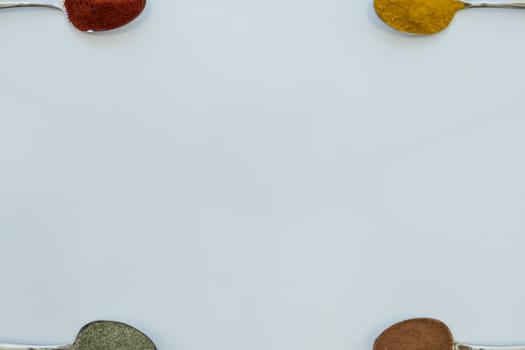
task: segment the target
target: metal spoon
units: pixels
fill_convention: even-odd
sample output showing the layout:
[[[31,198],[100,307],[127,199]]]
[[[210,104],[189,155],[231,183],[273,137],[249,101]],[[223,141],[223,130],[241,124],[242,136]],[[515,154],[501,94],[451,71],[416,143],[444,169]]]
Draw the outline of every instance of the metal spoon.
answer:
[[[435,34],[447,28],[453,19],[458,10],[471,8],[496,8],[525,9],[525,1],[519,2],[475,2],[468,0],[414,0],[410,1],[402,0],[374,0],[374,5],[376,12],[383,22],[395,29],[404,32],[415,34]],[[394,16],[390,10],[396,8],[396,15]],[[439,11],[433,11],[440,6]],[[425,23],[431,23],[431,25],[425,25]]]
[[[416,318],[407,320],[394,324],[381,333],[374,342],[373,350],[471,350],[525,350],[525,346],[489,346],[473,345],[455,342],[451,332],[447,325],[438,320],[427,318]]]
[[[0,9],[6,8],[25,7],[44,7],[62,10],[70,22],[78,29],[82,31],[92,32],[112,30],[120,27],[132,21],[142,13],[146,4],[146,0],[0,0]]]
[[[31,345],[0,344],[0,350],[156,350],[156,347],[150,338],[140,331],[133,327],[123,323],[112,321],[95,321],[84,326],[79,332],[75,340],[72,344],[39,346]]]

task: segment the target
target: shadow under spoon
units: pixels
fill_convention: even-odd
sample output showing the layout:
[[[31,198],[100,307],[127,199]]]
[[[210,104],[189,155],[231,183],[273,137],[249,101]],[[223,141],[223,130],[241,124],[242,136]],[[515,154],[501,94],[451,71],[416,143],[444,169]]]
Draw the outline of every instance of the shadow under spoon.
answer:
[[[156,346],[150,338],[140,331],[133,327],[124,323],[112,321],[94,321],[84,326],[79,332],[76,338],[72,344],[56,345],[30,345],[8,344],[0,344],[0,350],[156,350]]]

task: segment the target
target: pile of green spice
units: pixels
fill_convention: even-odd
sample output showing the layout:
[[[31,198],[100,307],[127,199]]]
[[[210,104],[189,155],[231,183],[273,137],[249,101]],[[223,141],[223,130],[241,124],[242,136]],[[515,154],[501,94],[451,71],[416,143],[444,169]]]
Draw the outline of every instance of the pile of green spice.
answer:
[[[96,321],[84,326],[80,331],[73,345],[73,350],[156,350],[154,343],[144,334],[136,329],[126,324],[112,321]]]

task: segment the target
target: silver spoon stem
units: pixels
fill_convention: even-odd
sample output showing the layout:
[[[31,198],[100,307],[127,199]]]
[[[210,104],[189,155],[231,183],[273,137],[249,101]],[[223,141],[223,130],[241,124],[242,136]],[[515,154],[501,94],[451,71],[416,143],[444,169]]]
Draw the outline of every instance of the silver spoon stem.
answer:
[[[59,9],[64,10],[63,1],[59,0],[40,0],[22,1],[18,1],[0,0],[0,9],[4,8],[27,7],[45,7]]]
[[[475,345],[458,343],[454,343],[453,350],[525,350],[525,346],[493,346]],[[525,8],[525,4],[521,4],[521,8]],[[488,6],[477,6],[480,7],[490,7]]]
[[[0,350],[72,350],[72,346],[71,344],[59,345],[33,345],[11,344],[0,344]],[[0,8],[2,8],[1,5]],[[18,7],[20,6],[15,6]]]
[[[473,2],[466,0],[462,0],[466,8],[498,8],[521,9],[525,9],[525,2]],[[485,349],[485,347],[474,347],[471,349]],[[517,347],[516,350],[524,350],[524,347]],[[508,349],[514,349],[514,346]],[[492,347],[488,349],[493,349]],[[507,349],[506,347],[502,349]]]

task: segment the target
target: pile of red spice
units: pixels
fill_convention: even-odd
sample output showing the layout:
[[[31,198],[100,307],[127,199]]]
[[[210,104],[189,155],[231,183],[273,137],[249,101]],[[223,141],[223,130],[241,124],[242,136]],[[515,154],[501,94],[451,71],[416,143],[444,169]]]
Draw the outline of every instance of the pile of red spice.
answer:
[[[69,19],[76,28],[82,31],[104,31],[118,28],[130,22],[138,16],[143,10],[145,6],[146,0],[65,0],[65,6],[67,15]]]

